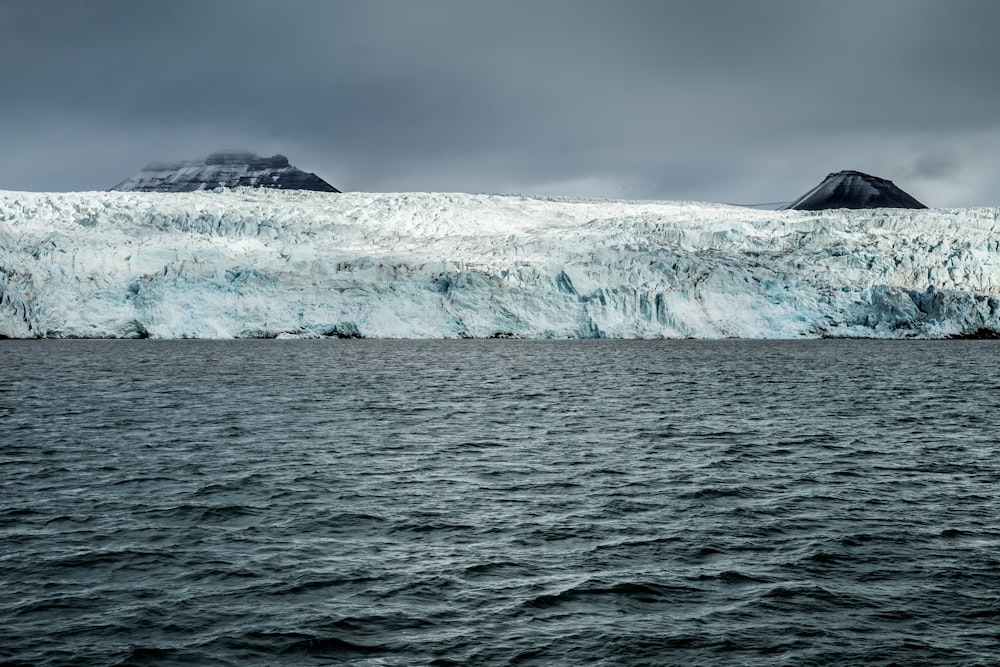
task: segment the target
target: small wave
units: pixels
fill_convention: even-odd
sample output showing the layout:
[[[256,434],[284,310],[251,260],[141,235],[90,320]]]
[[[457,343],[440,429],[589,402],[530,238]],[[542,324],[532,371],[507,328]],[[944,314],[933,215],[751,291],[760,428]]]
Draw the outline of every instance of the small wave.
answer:
[[[410,522],[398,524],[389,529],[389,533],[422,533],[442,531],[467,531],[475,528],[475,526],[468,524],[455,524],[443,522],[422,522],[418,523]]]
[[[171,648],[143,647],[136,647],[131,649],[126,657],[119,662],[113,664],[112,667],[138,667],[142,665],[161,664],[197,664],[205,660],[205,656],[195,655],[179,649]]]
[[[148,483],[157,482],[162,482],[166,484],[175,484],[179,481],[177,478],[153,475],[155,476],[141,476],[118,479],[111,482],[111,486],[131,486]]]
[[[48,566],[64,568],[90,567],[98,565],[111,564],[126,564],[133,565],[142,561],[154,562],[159,564],[174,560],[176,556],[168,550],[133,549],[120,549],[118,550],[102,550],[82,551],[66,555],[57,556],[48,561]]]
[[[685,493],[679,494],[678,498],[685,499],[711,500],[723,498],[742,498],[751,497],[754,493],[753,489],[742,486],[726,487],[715,486],[711,487],[706,487]]]
[[[705,581],[716,580],[729,585],[748,585],[764,583],[768,583],[770,580],[749,575],[736,571],[728,570],[713,574],[702,574],[697,577],[697,581]]]
[[[805,560],[825,565],[829,565],[838,564],[850,559],[849,555],[822,551],[818,551],[807,556]]]
[[[631,550],[639,548],[653,548],[658,549],[666,545],[671,545],[683,542],[680,537],[668,536],[670,537],[657,537],[626,540],[612,543],[600,544],[593,547],[592,551],[596,552],[610,550],[626,549]]]
[[[340,586],[351,585],[359,585],[365,583],[369,583],[378,580],[372,577],[357,577],[355,578],[308,579],[299,581],[275,591],[274,594],[279,595],[294,595],[323,590]]]
[[[365,512],[342,512],[330,517],[327,521],[338,526],[345,526],[349,527],[355,524],[376,523],[383,523],[388,520],[382,516]]]
[[[966,537],[976,535],[973,532],[960,529],[950,528],[942,530],[939,534],[940,537],[950,539],[955,538]]]
[[[846,535],[840,538],[840,543],[846,546],[857,547],[862,546],[869,542],[877,541],[879,539],[877,536],[867,533],[858,533],[860,534]]]
[[[76,517],[64,514],[52,517],[44,521],[43,524],[47,525],[55,523],[70,522],[75,522],[84,524],[90,521],[91,517],[89,516]]]
[[[141,511],[141,513],[155,516],[162,519],[170,519],[182,521],[199,523],[203,521],[216,522],[223,522],[237,518],[258,515],[261,509],[251,506],[235,504],[213,506],[189,503],[183,503],[176,506],[151,508]]]
[[[260,511],[256,508],[243,505],[224,505],[209,507],[203,510],[200,516],[201,520],[223,522],[235,518],[258,515]]]
[[[390,652],[393,650],[384,646],[359,643],[335,637],[309,637],[311,638],[295,641],[279,651],[281,655],[305,654],[314,657],[327,659],[332,658],[344,658],[359,655],[367,655]]]
[[[725,554],[725,551],[711,546],[705,546],[698,549],[695,555],[699,558],[709,558]]]
[[[336,660],[349,659],[391,652],[391,648],[336,636],[319,636],[307,633],[251,631],[241,635],[220,638],[217,643],[233,653],[248,657],[285,656],[280,662],[285,663],[296,656],[307,659]]]
[[[422,602],[440,599],[445,592],[459,588],[456,581],[450,577],[438,576],[434,576],[423,579],[411,581],[387,590],[372,592],[377,598],[382,600],[405,599]]]
[[[220,567],[202,567],[193,572],[189,576],[193,581],[217,583],[236,580],[234,581],[247,580],[255,581],[261,577],[260,571],[244,567],[240,567],[227,563],[219,563]]]
[[[693,587],[642,582],[625,582],[606,586],[582,586],[574,587],[558,593],[539,595],[523,603],[522,606],[539,609],[551,608],[566,603],[607,598],[619,598],[644,603],[652,603],[683,598],[696,594],[704,593],[702,589]]]
[[[14,608],[14,614],[21,616],[26,615],[31,615],[46,611],[55,610],[63,611],[68,610],[85,610],[92,606],[93,600],[89,598],[75,595],[69,596],[68,595],[55,598],[31,601],[20,605]]]
[[[842,601],[842,597],[820,586],[814,585],[804,585],[798,586],[778,585],[764,593],[762,597],[767,598],[785,600],[796,598],[806,598],[829,602]]]
[[[198,497],[235,492],[246,492],[255,482],[265,478],[265,475],[251,474],[237,480],[222,483],[214,482],[201,487],[194,491],[191,495],[194,497]]]
[[[514,561],[493,561],[491,562],[479,563],[468,566],[464,569],[464,573],[470,577],[500,577],[531,576],[534,572],[533,568]]]
[[[962,614],[966,618],[974,619],[985,618],[1000,618],[1000,607],[994,607],[976,610]]]
[[[5,518],[8,517],[18,517],[39,516],[45,513],[26,507],[17,507],[13,508],[4,509],[0,515]]]

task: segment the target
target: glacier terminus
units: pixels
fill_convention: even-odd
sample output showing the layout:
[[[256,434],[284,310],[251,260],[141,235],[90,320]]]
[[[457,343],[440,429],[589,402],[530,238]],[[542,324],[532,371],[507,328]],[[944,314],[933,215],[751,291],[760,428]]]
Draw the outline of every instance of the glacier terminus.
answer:
[[[129,192],[51,193],[0,192],[0,336],[8,338],[185,338],[298,337],[449,338],[510,336],[528,338],[652,338],[991,337],[1000,332],[1000,208],[767,211],[720,204],[429,193],[333,193],[239,188],[181,193]]]

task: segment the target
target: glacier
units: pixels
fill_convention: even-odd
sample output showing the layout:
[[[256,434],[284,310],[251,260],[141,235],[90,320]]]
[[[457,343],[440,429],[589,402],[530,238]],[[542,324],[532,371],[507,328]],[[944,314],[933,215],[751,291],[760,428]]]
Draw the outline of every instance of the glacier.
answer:
[[[1000,327],[1000,208],[771,211],[708,203],[433,193],[332,193],[242,188],[184,193],[93,192],[87,193],[0,192],[0,338],[271,338],[360,337],[385,338],[820,338],[824,337],[929,338],[996,335]]]

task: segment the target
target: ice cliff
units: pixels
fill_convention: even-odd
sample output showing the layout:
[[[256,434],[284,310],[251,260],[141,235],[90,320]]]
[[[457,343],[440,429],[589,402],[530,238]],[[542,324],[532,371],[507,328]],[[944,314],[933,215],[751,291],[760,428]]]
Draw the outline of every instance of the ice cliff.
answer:
[[[59,194],[0,192],[0,337],[290,337],[338,336],[444,338],[507,335],[536,338],[557,337],[942,337],[1000,332],[1000,209],[767,211],[713,204],[587,200],[453,194],[344,194],[244,189],[173,194],[121,192]]]

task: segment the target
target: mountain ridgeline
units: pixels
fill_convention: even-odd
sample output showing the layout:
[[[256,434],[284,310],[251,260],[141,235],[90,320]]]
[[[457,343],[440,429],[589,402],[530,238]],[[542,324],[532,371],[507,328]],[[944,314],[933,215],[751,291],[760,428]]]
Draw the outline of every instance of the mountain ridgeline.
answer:
[[[185,192],[243,187],[340,193],[338,189],[315,174],[303,171],[291,165],[284,155],[262,157],[245,151],[224,151],[212,154],[202,160],[150,164],[135,175],[118,183],[110,190],[138,192]],[[922,209],[927,207],[902,190],[891,181],[853,170],[830,173],[821,183],[783,208],[791,210],[859,209],[888,208]]]

